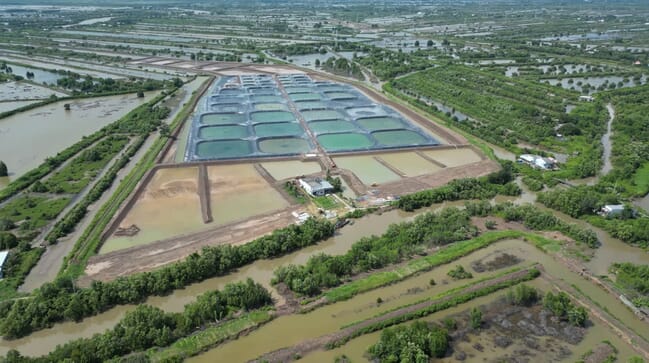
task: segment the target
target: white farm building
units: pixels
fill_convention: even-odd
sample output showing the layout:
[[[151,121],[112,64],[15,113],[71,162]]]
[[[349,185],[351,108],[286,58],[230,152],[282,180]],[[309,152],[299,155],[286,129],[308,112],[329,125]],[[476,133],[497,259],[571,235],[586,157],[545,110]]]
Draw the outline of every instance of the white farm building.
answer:
[[[300,186],[308,193],[315,196],[322,196],[328,193],[333,192],[334,188],[330,183],[325,180],[318,178],[313,179],[309,178],[305,178],[303,179],[299,179]]]

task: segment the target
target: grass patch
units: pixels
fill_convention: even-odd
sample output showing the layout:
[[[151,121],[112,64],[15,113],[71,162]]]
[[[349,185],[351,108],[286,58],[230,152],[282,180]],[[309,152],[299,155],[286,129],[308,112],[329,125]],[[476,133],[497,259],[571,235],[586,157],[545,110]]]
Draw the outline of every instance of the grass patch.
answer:
[[[181,339],[175,342],[167,348],[159,349],[149,349],[146,354],[151,362],[157,362],[190,357],[198,354],[222,342],[235,337],[244,330],[254,328],[269,321],[273,318],[268,310],[260,310],[247,313],[235,319],[230,320],[218,325],[207,328],[187,337]]]
[[[11,271],[5,272],[6,276],[10,274],[0,281],[0,301],[17,297],[24,295],[16,291],[23,282],[29,272],[36,264],[45,250],[44,248],[33,248],[27,251],[21,252],[16,250],[11,252],[7,265],[14,257],[16,261],[11,263],[16,265],[10,267]],[[6,269],[8,266],[4,265]]]
[[[290,196],[294,198],[297,203],[302,204],[306,204],[307,200],[307,198],[303,192],[301,191],[300,187],[290,182],[286,182],[284,185],[284,189]]]
[[[49,191],[57,193],[78,193],[86,187],[128,142],[128,138],[124,136],[115,136],[104,139],[92,148],[85,150],[71,162],[62,169],[47,180],[44,184]]]
[[[312,198],[313,201],[315,205],[321,208],[329,210],[339,208],[340,206],[336,200],[333,197],[329,196],[317,196]]]
[[[32,230],[42,227],[55,218],[70,202],[69,198],[50,199],[43,197],[21,196],[10,202],[0,209],[0,219],[8,219],[15,223],[22,222],[20,229],[25,231]]]
[[[649,193],[649,162],[643,164],[640,168],[636,170],[630,180],[625,180],[620,182],[631,194],[635,196],[642,197]]]

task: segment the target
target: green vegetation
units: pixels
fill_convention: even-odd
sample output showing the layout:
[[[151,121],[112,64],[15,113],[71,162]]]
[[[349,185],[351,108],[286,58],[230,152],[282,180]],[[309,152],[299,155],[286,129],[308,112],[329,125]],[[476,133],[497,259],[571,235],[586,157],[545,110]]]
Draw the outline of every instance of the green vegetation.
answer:
[[[104,176],[98,181],[83,199],[74,206],[65,217],[60,220],[46,237],[47,242],[54,243],[60,238],[73,231],[76,226],[86,215],[89,206],[100,198],[106,190],[110,187],[117,176],[117,173],[126,165],[139,149],[145,141],[145,137],[138,137],[124,153],[122,157],[117,160],[108,170]]]
[[[18,229],[22,234],[32,232],[44,226],[50,221],[54,219],[65,207],[70,202],[70,198],[65,197],[54,199],[49,199],[45,197],[24,195],[14,199],[3,206],[0,210],[0,219],[5,219],[10,221],[19,226]]]
[[[330,196],[316,196],[312,198],[312,199],[316,206],[318,206],[318,207],[326,210],[330,210],[338,208],[339,206],[338,202],[332,197]]]
[[[465,270],[463,266],[459,265],[452,269],[448,271],[447,275],[456,280],[463,279],[468,279],[473,278],[473,276],[469,271]]]
[[[196,355],[224,341],[237,337],[241,332],[255,328],[269,321],[273,318],[268,310],[255,310],[230,319],[216,325],[208,327],[193,334],[178,340],[166,348],[162,349],[153,348],[144,353],[151,362],[156,362],[167,361],[171,359],[182,359]]]
[[[411,211],[446,201],[464,200],[473,199],[490,199],[498,195],[519,195],[521,191],[516,184],[511,182],[512,176],[510,167],[505,167],[501,172],[493,174],[489,177],[465,179],[456,179],[444,186],[437,188],[418,192],[403,196],[396,202],[397,207],[406,211]]]
[[[23,284],[25,278],[29,272],[36,264],[45,250],[44,248],[33,248],[26,242],[21,242],[19,245],[11,250],[3,268],[3,278],[0,284],[0,301],[16,297],[20,294],[17,291],[18,287]],[[0,307],[1,312],[3,307]]]
[[[434,358],[443,358],[448,349],[450,337],[445,329],[423,322],[415,322],[408,326],[401,326],[383,330],[379,341],[368,349],[368,353],[374,358],[382,362],[390,363],[409,362],[427,362]]]
[[[330,57],[322,64],[322,68],[334,74],[355,78],[359,80],[364,80],[365,78],[362,72],[360,67],[355,62],[346,60],[345,58],[340,58]]]
[[[646,127],[646,111],[649,106],[649,85],[613,91],[605,95],[613,104],[616,112],[616,117],[614,122],[612,139],[613,143],[612,158],[614,170],[604,179],[609,182],[623,181],[623,185],[630,195],[643,196],[649,192],[649,167],[647,161],[649,157],[649,131]]]
[[[475,236],[476,230],[470,223],[469,216],[464,212],[454,208],[448,208],[438,214],[428,213],[419,216],[412,222],[392,224],[382,236],[365,237],[353,244],[351,250],[344,255],[332,256],[322,254],[311,257],[305,266],[290,265],[281,267],[275,271],[274,283],[284,282],[291,290],[304,295],[313,296],[319,294],[322,288],[329,288],[339,285],[344,277],[379,268],[396,263],[410,255],[417,253],[423,249],[438,245],[443,245]]]
[[[506,298],[509,303],[513,305],[524,306],[530,306],[536,303],[539,299],[540,295],[538,290],[525,284],[520,284],[515,287],[510,289],[507,293]]]
[[[284,190],[290,195],[300,204],[304,204],[307,202],[307,198],[304,194],[299,186],[294,183],[290,181],[287,181],[284,186]]]
[[[0,177],[4,177],[8,176],[8,170],[7,166],[4,162],[0,160]]]
[[[146,305],[139,305],[134,311],[128,312],[114,328],[91,338],[84,338],[72,341],[58,347],[45,357],[39,358],[20,357],[18,351],[12,351],[7,354],[9,362],[37,362],[41,361],[58,362],[69,360],[83,362],[102,362],[112,358],[148,349],[152,347],[165,347],[207,324],[217,324],[222,320],[230,319],[236,312],[261,308],[272,303],[270,293],[261,286],[249,279],[245,282],[226,285],[223,291],[211,291],[199,296],[196,301],[187,305],[182,313],[166,313],[160,309]],[[65,310],[66,315],[79,316],[81,308],[79,300],[74,307],[70,306]]]
[[[495,205],[491,205],[488,201],[479,201],[475,202],[465,202],[466,211],[472,216],[476,216],[485,217],[491,215],[495,215],[501,217],[507,221],[516,221],[533,230],[539,230],[558,231],[591,248],[596,248],[600,245],[596,234],[592,230],[583,228],[575,224],[571,224],[564,221],[557,217],[551,212],[541,210],[532,205],[527,204],[519,206],[514,205],[511,203],[503,203]]]
[[[128,142],[128,138],[123,136],[109,136],[93,147],[85,150],[62,169],[54,174],[43,183],[40,192],[45,192],[50,191],[54,193],[78,193],[85,188]],[[38,182],[33,184],[36,186]]]
[[[559,292],[556,296],[552,292],[548,292],[543,299],[543,306],[557,317],[563,320],[567,320],[571,324],[577,326],[584,326],[588,318],[587,310],[582,306],[578,306],[572,303],[568,295],[564,292]]]
[[[631,244],[645,248],[649,247],[649,218],[634,218],[633,213],[629,208],[624,212],[612,218],[606,218],[595,214],[604,204],[616,204],[620,202],[620,197],[614,186],[604,182],[601,182],[594,186],[581,186],[564,190],[559,189],[538,194],[537,200],[550,208],[561,211],[575,218],[584,218],[591,224],[607,231],[614,237]]]
[[[474,67],[452,65],[438,67],[411,75],[392,81],[391,86],[417,99],[434,100],[455,108],[479,120],[479,122],[463,121],[457,125],[493,143],[507,147],[520,141],[526,141],[538,145],[542,140],[555,135],[554,128],[557,124],[557,120],[564,115],[564,100],[575,100],[574,94],[560,89],[552,89],[540,83],[510,78],[479,70]]]
[[[310,219],[301,225],[291,225],[244,245],[232,246],[205,247],[200,254],[194,253],[182,261],[154,271],[122,277],[106,284],[95,280],[89,288],[80,289],[74,286],[70,278],[59,278],[52,283],[47,283],[33,293],[30,299],[17,300],[5,306],[0,319],[0,334],[8,338],[16,338],[50,326],[57,322],[68,320],[77,320],[103,312],[116,305],[140,303],[152,295],[160,296],[165,295],[172,291],[206,279],[224,274],[259,259],[276,257],[318,242],[331,236],[334,231],[333,224],[325,220]],[[66,313],[72,309],[74,314]]]
[[[594,232],[562,221],[548,212],[544,212],[530,205],[518,206],[508,203],[493,206],[488,202],[467,202],[465,211],[459,211],[453,208],[445,209],[439,216],[429,213],[419,216],[412,222],[391,225],[386,233],[379,237],[364,238],[352,245],[351,250],[344,255],[332,256],[322,254],[314,256],[304,265],[298,266],[292,265],[279,267],[275,272],[274,283],[284,282],[293,291],[310,296],[318,295],[323,288],[332,288],[323,294],[329,303],[348,299],[357,294],[401,280],[421,271],[427,271],[437,266],[445,264],[502,239],[523,237],[538,247],[547,249],[557,246],[557,242],[546,239],[532,233],[511,230],[503,231],[491,231],[474,238],[453,243],[430,255],[410,261],[404,266],[381,272],[377,272],[363,278],[340,285],[345,278],[356,274],[396,263],[428,247],[445,243],[445,238],[463,240],[458,231],[472,235],[475,228],[466,224],[469,216],[499,215],[508,221],[517,221],[534,230],[550,230],[559,231],[590,247],[596,247],[599,242]]]
[[[479,330],[482,325],[482,312],[479,308],[475,307],[470,311],[470,318],[469,316],[470,326],[475,330]]]
[[[175,83],[173,80],[167,82],[149,79],[143,80],[118,79],[106,78],[97,78],[89,76],[83,76],[68,71],[66,76],[57,80],[57,86],[73,91],[73,95],[79,95],[90,94],[97,95],[121,93],[131,93],[140,91],[151,91],[164,88]]]
[[[635,306],[649,308],[649,265],[638,265],[630,263],[616,263],[611,266],[611,271],[616,275],[615,284],[623,289],[629,296]]]
[[[332,347],[339,346],[343,344],[347,341],[361,335],[368,334],[398,324],[411,320],[422,318],[431,314],[451,308],[467,302],[479,297],[485,296],[502,289],[510,287],[522,282],[531,280],[539,276],[540,272],[536,268],[531,268],[525,275],[510,279],[468,292],[458,294],[427,306],[419,310],[410,312],[391,318],[374,323],[355,331],[350,335],[346,336],[342,339],[335,342],[330,345]],[[435,301],[439,297],[435,297],[427,300]],[[443,296],[449,295],[445,293]]]

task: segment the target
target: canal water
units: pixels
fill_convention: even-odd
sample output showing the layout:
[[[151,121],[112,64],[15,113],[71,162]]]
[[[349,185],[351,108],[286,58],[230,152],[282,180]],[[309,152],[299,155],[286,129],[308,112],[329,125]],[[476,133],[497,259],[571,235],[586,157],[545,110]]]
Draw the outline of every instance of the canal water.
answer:
[[[268,351],[335,331],[349,322],[370,317],[378,313],[440,292],[454,286],[454,282],[443,283],[449,266],[443,266],[434,270],[390,286],[371,291],[357,296],[350,300],[319,308],[308,314],[281,317],[247,336],[219,347],[193,359],[194,362],[212,362],[217,356],[219,361],[243,361],[254,358]],[[258,261],[226,276],[210,279],[173,292],[170,296],[149,298],[146,303],[159,307],[167,311],[181,311],[184,305],[195,300],[197,296],[209,290],[222,288],[227,283],[251,278],[269,287],[273,271],[279,266],[290,264],[301,264],[317,253],[340,254],[345,253],[353,243],[364,236],[383,233],[389,224],[411,220],[417,214],[450,206],[461,206],[464,202],[453,202],[433,206],[415,213],[408,213],[398,210],[389,211],[380,215],[369,215],[340,230],[336,236],[319,244],[277,259]],[[604,306],[628,326],[640,333],[647,327],[616,299],[574,274],[545,254],[521,240],[502,241],[453,263],[467,266],[473,260],[497,251],[507,251],[523,258],[525,263],[540,262],[553,275],[579,287],[583,292]],[[115,325],[132,306],[119,306],[104,313],[77,323],[57,324],[54,328],[37,332],[26,338],[0,342],[0,353],[5,353],[9,349],[14,348],[27,355],[38,355],[45,354],[68,340],[90,336]],[[587,265],[595,274],[605,273],[610,262],[625,261],[649,264],[649,255],[609,237],[595,229],[602,239],[603,245]],[[533,194],[527,193],[515,202],[533,201]],[[428,287],[428,281],[433,277],[439,282],[436,287]],[[376,297],[380,297],[386,302],[380,306],[376,306]],[[582,223],[560,214],[561,218],[571,222]],[[619,350],[625,348],[617,345]]]
[[[135,94],[90,98],[71,101],[62,101],[16,114],[0,120],[0,155],[8,167],[12,180],[43,163],[45,159],[70,146],[80,140],[82,136],[89,135],[124,116],[135,107],[146,102],[155,96],[157,92],[147,92],[144,98],[137,98]],[[66,103],[71,105],[69,112],[63,109]]]

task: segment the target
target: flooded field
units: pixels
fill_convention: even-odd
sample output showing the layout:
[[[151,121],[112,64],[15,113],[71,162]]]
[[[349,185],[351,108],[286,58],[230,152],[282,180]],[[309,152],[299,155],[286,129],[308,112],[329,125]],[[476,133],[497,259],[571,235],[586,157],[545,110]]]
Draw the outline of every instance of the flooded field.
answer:
[[[2,113],[20,108],[36,102],[39,102],[37,101],[10,101],[6,102],[0,102],[0,113]]]
[[[68,96],[66,94],[52,90],[52,89],[24,82],[9,82],[0,84],[0,101],[9,101],[32,100],[39,100],[46,99],[53,95],[60,97]]]
[[[435,295],[452,288],[464,285],[467,281],[454,281],[445,275],[452,266],[459,265],[467,266],[473,261],[495,253],[504,251],[519,258],[523,265],[535,262],[541,263],[551,276],[560,278],[579,287],[584,293],[612,311],[617,317],[636,329],[643,329],[645,323],[640,321],[617,300],[603,291],[586,282],[580,277],[570,271],[547,254],[526,242],[519,240],[508,240],[499,242],[461,258],[449,265],[445,265],[395,284],[358,295],[349,300],[322,307],[308,313],[280,317],[246,336],[227,343],[195,358],[191,358],[188,362],[238,361],[246,361],[257,357],[266,352],[292,345],[304,340],[337,331],[342,326],[351,322],[369,318],[383,312]],[[424,318],[438,320],[446,316],[492,301],[500,292]],[[361,344],[356,345],[356,338],[340,349],[348,349],[355,352],[352,358],[360,359],[364,351],[368,346],[367,341],[362,337]],[[475,279],[491,275],[498,272],[479,273],[472,270]],[[593,348],[584,345],[593,341],[586,339],[574,350]],[[592,339],[606,339],[607,330],[599,330],[599,335]],[[629,354],[630,348],[622,344],[618,348]],[[438,284],[431,287],[428,282],[433,278]],[[383,300],[382,304],[375,303],[379,297]],[[569,361],[574,361],[577,356],[571,355]],[[319,360],[308,360],[314,362]]]
[[[56,84],[58,79],[64,78],[64,76],[55,72],[51,71],[44,70],[39,68],[29,67],[17,64],[9,63],[8,66],[11,67],[13,74],[21,76],[27,79],[26,75],[28,71],[34,74],[32,81],[36,83],[45,84]]]
[[[8,167],[13,179],[38,166],[48,157],[75,143],[84,135],[88,135],[117,120],[139,105],[146,102],[155,96],[157,92],[147,92],[144,98],[138,98],[134,95],[124,95],[90,98],[72,101],[62,101],[17,114],[0,120],[0,133],[4,142],[0,142],[0,154]],[[64,103],[71,103],[70,111],[64,110]]]
[[[549,350],[546,354],[534,354],[534,362],[575,362],[583,354],[587,352],[603,341],[608,339],[618,350],[618,361],[624,362],[634,354],[630,346],[609,331],[601,322],[595,320],[593,325],[589,326],[582,341],[575,345],[560,342],[550,337],[537,338],[539,342],[539,347],[544,347]],[[514,344],[504,347],[495,344],[495,335],[489,327],[480,332],[469,334],[468,341],[452,342],[456,351],[460,350],[466,354],[465,362],[477,363],[486,361],[499,361],[507,356],[512,357],[515,351],[520,352],[527,347],[519,340],[515,340]],[[326,362],[333,362],[335,358],[344,354],[353,362],[370,362],[366,352],[370,346],[378,342],[381,332],[376,332],[355,338],[341,347],[330,350],[319,350],[305,356],[300,360],[311,363]],[[468,316],[470,309],[477,307],[484,308],[499,302],[504,293],[500,292],[495,294],[479,298],[465,304],[439,312],[417,320],[427,322],[442,324],[445,318],[451,316]],[[546,282],[538,279],[527,284],[543,291],[551,291],[552,287]],[[555,355],[562,353],[557,347],[563,347],[573,352],[563,359]],[[434,360],[438,362],[458,362],[457,356],[456,355]],[[402,324],[410,325],[413,321]],[[481,347],[480,351],[474,347]]]
[[[141,230],[133,236],[113,236],[104,243],[100,251],[101,254],[148,243],[178,235],[197,231],[205,227],[201,215],[199,197],[197,192],[198,184],[198,168],[195,167],[168,169],[159,170],[129,213],[120,224],[123,229],[135,225]]]
[[[365,155],[361,156],[353,156],[337,157],[333,159],[339,168],[347,169],[351,171],[366,185],[379,184],[395,181],[400,179],[400,176],[395,173],[375,159],[370,155]]]
[[[53,58],[45,58],[44,62],[42,57],[41,60],[33,60],[28,58],[18,57],[10,57],[0,56],[0,59],[8,62],[17,62],[23,64],[29,68],[52,69],[59,71],[67,71],[84,75],[101,78],[109,78],[118,79],[125,78],[124,76],[120,76],[116,74],[109,74],[86,69],[76,68],[63,65],[64,61],[60,64],[50,63],[48,62],[57,61]],[[36,79],[36,81],[43,82],[47,82],[48,84],[55,83],[58,78],[62,78],[62,76],[53,72],[47,72],[51,74],[41,79]],[[45,81],[46,78],[50,81]]]
[[[233,222],[257,215],[263,214],[284,208],[288,206],[288,202],[257,172],[252,164],[241,164],[237,165],[209,166],[208,171],[210,183],[210,197],[213,220],[212,225],[220,225]]]
[[[298,176],[311,174],[321,172],[321,167],[319,163],[315,162],[305,162],[297,160],[291,161],[264,162],[261,165],[275,180],[281,180],[298,177]]]
[[[632,87],[647,84],[647,76],[643,75],[640,79],[632,79],[619,76],[593,77],[552,79],[548,79],[541,81],[557,87],[559,85],[565,89],[581,92],[585,91],[584,85],[589,85],[587,94],[592,94],[599,91],[620,88]]]

